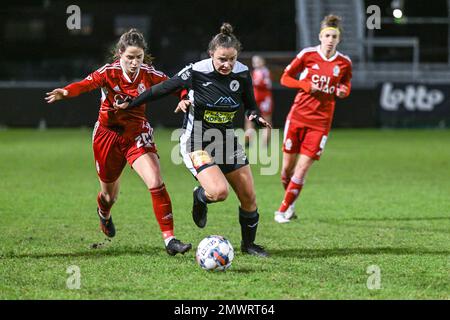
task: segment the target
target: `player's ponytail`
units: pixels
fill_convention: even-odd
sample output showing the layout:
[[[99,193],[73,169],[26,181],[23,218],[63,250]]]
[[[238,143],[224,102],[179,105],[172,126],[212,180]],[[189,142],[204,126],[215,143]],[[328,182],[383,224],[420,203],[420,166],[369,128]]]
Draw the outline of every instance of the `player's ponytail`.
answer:
[[[231,48],[235,48],[238,53],[242,50],[242,46],[240,42],[233,33],[233,28],[231,24],[224,22],[220,28],[220,32],[212,38],[208,46],[208,53],[214,52],[218,47]]]
[[[144,63],[150,64],[154,58],[149,54],[147,52],[148,47],[143,34],[138,30],[134,28],[129,29],[129,30],[122,34],[112,52],[113,60],[120,58],[120,53],[122,53],[128,48],[126,47],[132,46],[137,47],[143,49],[144,53]]]
[[[232,28],[231,24],[227,23],[223,23],[220,29],[220,33],[226,35],[231,36],[233,33],[233,26]]]

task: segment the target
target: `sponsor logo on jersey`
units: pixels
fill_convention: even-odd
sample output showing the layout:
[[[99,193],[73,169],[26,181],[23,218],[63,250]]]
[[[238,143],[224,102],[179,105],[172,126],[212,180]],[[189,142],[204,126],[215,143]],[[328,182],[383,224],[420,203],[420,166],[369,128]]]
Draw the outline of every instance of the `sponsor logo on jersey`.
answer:
[[[214,104],[214,106],[221,106],[219,107],[225,106],[236,107],[239,105],[230,97],[220,97]]]
[[[333,76],[337,77],[338,75],[339,77],[340,69],[338,65],[336,65],[335,67],[334,65],[333,72]]]
[[[312,67],[312,69],[317,70],[319,70],[319,65],[318,64],[314,64]]]
[[[113,89],[114,91],[119,92],[120,92],[120,89],[118,85],[116,85]]]
[[[187,70],[181,74],[182,81],[183,80],[187,80],[190,76],[190,72],[191,71]]]
[[[380,104],[383,109],[387,111],[398,111],[402,104],[407,111],[431,111],[444,100],[444,94],[441,90],[435,89],[429,90],[425,85],[407,85],[407,87],[395,89],[392,83],[384,83],[382,89],[380,99]]]
[[[207,82],[205,82],[201,85],[205,87],[206,87],[210,85],[211,84],[213,83],[209,81]]]
[[[240,86],[239,81],[235,80],[234,80],[230,82],[230,89],[234,92],[236,92],[239,88]]]
[[[311,76],[313,83],[317,84],[318,87],[321,92],[329,94],[334,94],[336,87],[332,85],[330,85],[331,81],[331,78],[323,75],[322,76],[315,74]]]
[[[227,123],[232,121],[235,115],[236,111],[230,112],[217,111],[205,110],[204,116],[204,120],[210,123]]]
[[[187,66],[180,71],[177,75],[181,77],[182,80],[187,80],[190,76],[191,74],[189,70],[190,69],[192,68],[192,65],[189,65]]]

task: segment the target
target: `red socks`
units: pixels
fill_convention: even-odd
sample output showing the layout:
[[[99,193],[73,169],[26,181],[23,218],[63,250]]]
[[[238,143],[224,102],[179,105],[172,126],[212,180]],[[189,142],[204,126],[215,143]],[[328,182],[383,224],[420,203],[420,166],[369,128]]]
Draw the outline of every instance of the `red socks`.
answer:
[[[285,212],[289,207],[298,197],[302,189],[304,183],[303,179],[295,178],[297,177],[293,176],[290,181],[288,186],[287,187],[284,198],[279,209],[277,210],[280,212]]]
[[[149,189],[152,199],[153,207],[155,215],[160,227],[164,240],[174,237],[173,224],[173,219],[171,201],[168,193],[166,189],[164,183],[161,186],[154,188]]]
[[[172,210],[171,201],[168,193],[166,189],[164,183],[160,187],[149,189],[151,194],[154,212],[159,225],[163,235],[163,239],[170,241],[174,236],[174,232]],[[100,192],[97,197],[99,212],[105,219],[109,219],[110,214],[110,210],[112,206],[107,203],[103,198],[101,192]]]

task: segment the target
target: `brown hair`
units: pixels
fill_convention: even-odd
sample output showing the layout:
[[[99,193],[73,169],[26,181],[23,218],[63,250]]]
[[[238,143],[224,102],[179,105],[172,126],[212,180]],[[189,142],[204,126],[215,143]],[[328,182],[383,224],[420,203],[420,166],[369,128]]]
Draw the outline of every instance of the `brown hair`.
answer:
[[[217,47],[231,48],[235,48],[238,53],[242,50],[242,46],[240,42],[233,33],[233,28],[231,24],[224,22],[220,28],[220,32],[212,38],[208,46],[208,53],[215,51]]]
[[[138,47],[143,49],[144,53],[144,63],[151,64],[154,59],[147,51],[148,47],[143,35],[140,31],[134,28],[129,29],[129,30],[122,34],[120,38],[112,51],[112,57],[114,61],[120,58],[120,53],[122,53],[130,46]]]
[[[326,16],[325,16],[323,20],[321,22],[320,30],[321,30],[328,27],[333,27],[338,29],[340,34],[340,37],[342,37],[343,30],[341,24],[342,19],[341,17],[336,15],[331,14]]]

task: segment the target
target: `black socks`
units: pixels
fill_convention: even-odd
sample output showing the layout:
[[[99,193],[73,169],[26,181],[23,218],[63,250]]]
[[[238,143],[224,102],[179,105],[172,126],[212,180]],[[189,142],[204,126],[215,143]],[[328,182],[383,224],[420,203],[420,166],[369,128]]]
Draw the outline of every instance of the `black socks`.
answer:
[[[256,210],[252,212],[246,211],[239,207],[239,220],[241,227],[241,232],[243,244],[245,246],[252,244],[255,241],[258,222],[259,220],[259,215],[256,208]]]

